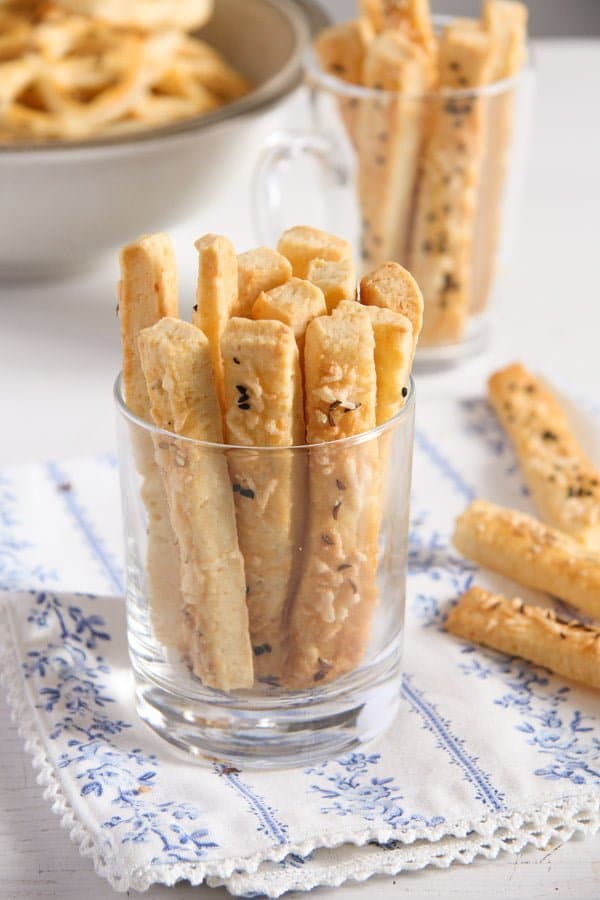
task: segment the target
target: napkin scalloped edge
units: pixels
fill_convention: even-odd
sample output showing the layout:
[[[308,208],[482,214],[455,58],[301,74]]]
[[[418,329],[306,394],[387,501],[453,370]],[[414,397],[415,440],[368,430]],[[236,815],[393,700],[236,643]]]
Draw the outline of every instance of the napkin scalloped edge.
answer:
[[[275,898],[290,890],[309,890],[317,886],[338,886],[347,880],[363,881],[376,874],[394,875],[431,866],[445,869],[455,862],[470,863],[479,855],[492,860],[501,852],[517,853],[529,845],[545,850],[558,840],[567,841],[577,832],[592,834],[600,829],[600,793],[562,798],[527,811],[500,812],[484,817],[476,823],[460,822],[448,825],[397,830],[376,827],[314,836],[298,844],[280,845],[247,857],[242,856],[212,863],[195,862],[145,866],[125,873],[115,856],[110,857],[91,831],[79,821],[66,795],[42,740],[34,711],[29,701],[12,631],[8,600],[0,597],[0,682],[4,686],[10,711],[37,773],[37,783],[45,788],[43,794],[82,856],[91,858],[98,875],[107,879],[115,891],[146,890],[153,884],[160,883],[170,886],[183,879],[196,886],[206,881],[212,886],[225,886],[234,894],[239,874],[253,874],[266,862],[279,863],[289,854],[305,857],[315,850],[330,849],[346,844],[361,846],[373,842],[385,845],[393,841],[402,845],[389,851],[383,847],[378,859],[358,858],[349,865],[335,865],[326,871],[321,867],[312,874],[304,870],[295,876],[291,873],[285,884],[271,892],[265,876],[261,891]],[[251,887],[261,892],[259,883]]]

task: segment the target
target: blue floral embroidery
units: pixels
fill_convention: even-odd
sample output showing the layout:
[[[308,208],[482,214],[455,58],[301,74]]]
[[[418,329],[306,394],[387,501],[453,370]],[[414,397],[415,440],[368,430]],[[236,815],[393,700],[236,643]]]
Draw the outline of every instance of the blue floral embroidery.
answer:
[[[278,820],[275,810],[271,807],[245,783],[239,778],[240,774],[237,770],[233,771],[228,767],[218,764],[215,768],[218,774],[222,776],[232,788],[243,797],[249,808],[258,821],[257,831],[276,840],[278,844],[282,845],[288,842],[288,826]]]
[[[322,801],[321,812],[325,814],[332,813],[339,816],[356,815],[367,821],[388,825],[394,829],[417,823],[432,827],[445,822],[441,816],[427,820],[424,816],[407,812],[402,804],[403,798],[392,777],[379,777],[372,774],[371,769],[381,760],[380,753],[369,754],[353,752],[338,759],[326,762],[318,766],[306,769],[305,773],[318,780],[311,785],[310,790],[320,795]]]
[[[438,747],[447,753],[452,764],[462,769],[465,780],[472,784],[475,789],[475,797],[485,806],[495,811],[499,811],[505,808],[505,795],[493,786],[490,775],[481,769],[476,758],[469,755],[466,750],[464,740],[453,734],[450,722],[439,714],[435,705],[427,701],[423,693],[415,688],[409,675],[405,675],[402,684],[402,696],[421,717],[423,721],[423,727],[435,735],[437,739]]]
[[[414,611],[425,627],[434,626],[441,627],[447,610],[443,609],[440,598],[456,598],[470,588],[475,574],[478,570],[477,566],[453,552],[446,537],[429,523],[430,513],[423,511],[412,518],[409,533],[408,566],[408,574]],[[420,590],[420,584],[425,584],[425,590]]]
[[[500,680],[503,692],[493,701],[499,708],[516,712],[522,721],[515,727],[539,753],[549,758],[547,764],[533,771],[537,777],[554,780],[563,779],[577,785],[600,786],[600,739],[597,718],[583,715],[580,710],[564,710],[563,706],[569,698],[572,689],[566,685],[556,686],[558,680],[542,669],[531,665],[517,658],[509,658],[497,653],[468,645],[464,648],[460,669],[465,675],[483,679]]]
[[[110,668],[98,651],[110,638],[104,619],[96,613],[88,614],[74,604],[65,606],[55,594],[44,591],[35,594],[27,621],[42,632],[52,630],[61,638],[59,643],[50,642],[42,649],[29,651],[23,669],[25,678],[35,684],[38,694],[38,707],[49,714],[58,714],[50,730],[50,739],[67,736],[66,749],[58,755],[58,768],[72,768],[74,779],[79,782],[81,795],[105,799],[120,811],[102,824],[123,843],[148,843],[157,846],[152,863],[189,862],[203,857],[207,849],[217,846],[206,829],[192,827],[201,817],[200,811],[189,803],[155,802],[150,795],[159,778],[158,758],[136,747],[126,750],[114,740],[131,727],[130,723],[114,718],[109,711],[114,699],[109,695],[104,676],[110,674]]]
[[[39,584],[51,584],[57,582],[58,576],[56,571],[30,561],[34,547],[31,542],[17,538],[16,533],[21,524],[16,512],[17,498],[9,478],[4,474],[0,474],[0,589],[6,590],[17,588],[37,582]]]
[[[56,463],[50,462],[46,467],[48,477],[57,487],[68,486],[69,490],[62,490],[61,493],[66,507],[76,526],[81,533],[96,560],[100,563],[103,574],[107,577],[112,589],[117,591],[120,595],[124,593],[124,584],[122,571],[96,532],[87,512],[78,499],[75,492],[68,482],[66,474]]]

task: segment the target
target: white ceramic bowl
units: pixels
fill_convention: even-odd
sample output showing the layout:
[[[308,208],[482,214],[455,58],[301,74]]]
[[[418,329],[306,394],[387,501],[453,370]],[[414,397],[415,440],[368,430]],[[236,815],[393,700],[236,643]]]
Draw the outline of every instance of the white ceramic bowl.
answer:
[[[182,220],[212,200],[240,157],[257,152],[270,128],[268,110],[297,86],[302,76],[302,57],[308,36],[306,11],[291,0],[216,0],[214,17],[201,34],[257,86],[248,96],[213,113],[163,128],[114,139],[99,139],[76,144],[32,145],[0,148],[0,196],[3,200],[0,221],[0,279],[51,277],[88,267],[140,233],[163,229]]]

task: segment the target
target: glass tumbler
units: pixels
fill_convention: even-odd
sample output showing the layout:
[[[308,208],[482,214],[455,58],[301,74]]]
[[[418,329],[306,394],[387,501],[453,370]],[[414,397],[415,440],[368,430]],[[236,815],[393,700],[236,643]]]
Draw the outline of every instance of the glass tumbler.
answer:
[[[139,715],[163,738],[200,759],[261,768],[297,765],[318,761],[374,738],[393,721],[399,702],[414,416],[414,389],[411,385],[404,409],[386,423],[360,435],[328,443],[286,448],[244,447],[199,442],[169,433],[135,417],[125,405],[119,378],[115,387],[120,468],[126,550],[128,641]],[[333,403],[330,415],[345,414]]]
[[[424,326],[415,360],[420,368],[447,365],[483,348],[489,328],[489,309],[501,301],[502,279],[515,238],[533,99],[533,71],[528,61],[516,76],[475,89],[446,89],[421,95],[353,85],[323,70],[311,51],[306,60],[306,79],[310,100],[313,131],[274,133],[258,164],[254,198],[256,226],[261,240],[271,244],[283,230],[301,220],[305,208],[310,210],[310,222],[349,240],[365,272],[393,259],[411,271],[422,289],[425,305]],[[435,22],[439,27],[452,20],[439,17]]]

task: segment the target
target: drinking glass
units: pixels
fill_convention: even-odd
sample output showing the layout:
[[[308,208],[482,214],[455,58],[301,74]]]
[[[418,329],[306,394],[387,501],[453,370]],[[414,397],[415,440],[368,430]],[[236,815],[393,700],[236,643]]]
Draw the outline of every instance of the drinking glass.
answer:
[[[201,759],[260,768],[306,764],[335,755],[375,737],[393,721],[399,702],[414,416],[414,388],[411,384],[404,408],[390,421],[361,435],[327,443],[286,448],[242,447],[196,441],[170,433],[138,418],[125,406],[119,377],[115,389],[126,556],[128,641],[139,715],[163,738]],[[276,640],[257,642],[252,627],[247,638],[252,683],[236,688],[236,678],[248,664],[244,652],[230,649],[228,608],[240,563],[237,550],[207,566],[207,551],[224,525],[223,507],[203,509],[208,473],[224,482],[235,503],[240,551],[245,552],[240,525],[250,509],[253,547],[262,547],[259,571],[285,587],[276,608],[276,589],[258,603],[252,578],[242,584],[241,601],[255,627],[269,621]],[[265,517],[281,491],[289,491],[290,479],[296,486],[288,516],[289,543],[275,553]],[[215,570],[223,583],[223,594],[209,590]],[[229,684],[214,675],[225,666]]]
[[[393,259],[413,273],[424,295],[425,315],[416,361],[420,368],[451,364],[484,347],[489,333],[491,309],[500,307],[503,278],[517,230],[533,96],[533,74],[530,58],[516,76],[475,89],[443,90],[433,93],[409,94],[354,85],[324,71],[311,50],[305,62],[312,123],[311,131],[289,131],[273,134],[258,165],[254,191],[255,222],[261,241],[271,245],[283,230],[300,221],[305,209],[310,210],[310,222],[349,240],[364,272]],[[452,19],[437,17],[438,29]]]

